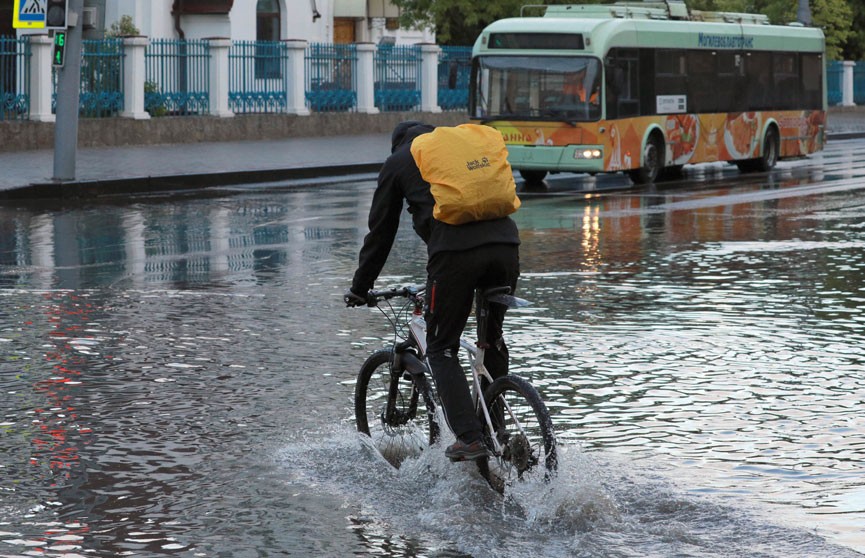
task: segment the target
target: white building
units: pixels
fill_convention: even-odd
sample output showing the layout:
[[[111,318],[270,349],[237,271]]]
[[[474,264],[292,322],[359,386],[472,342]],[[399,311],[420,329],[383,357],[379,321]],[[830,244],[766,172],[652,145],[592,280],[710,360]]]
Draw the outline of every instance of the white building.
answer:
[[[195,39],[215,37],[224,37],[236,41],[300,39],[310,42],[334,43],[379,42],[384,36],[400,44],[435,43],[435,34],[428,30],[400,29],[398,21],[399,9],[387,0],[100,0],[97,9],[104,8],[104,24],[106,28],[126,15],[130,15],[141,34],[153,38],[180,38]],[[9,2],[13,0],[0,0],[0,4]]]

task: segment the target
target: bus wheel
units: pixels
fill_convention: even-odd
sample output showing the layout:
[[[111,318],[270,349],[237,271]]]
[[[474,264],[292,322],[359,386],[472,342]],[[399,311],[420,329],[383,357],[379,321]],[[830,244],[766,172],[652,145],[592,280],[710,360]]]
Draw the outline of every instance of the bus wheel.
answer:
[[[522,169],[519,171],[521,176],[527,184],[532,185],[538,185],[542,183],[547,174],[547,171],[539,170],[526,170]]]
[[[652,183],[657,179],[660,172],[663,167],[663,154],[665,147],[662,139],[652,135],[647,142],[643,154],[643,164],[640,168],[627,171],[632,181],[637,184],[647,184]]]
[[[752,172],[766,172],[771,170],[776,164],[779,158],[780,146],[780,140],[778,131],[775,126],[770,126],[767,130],[763,140],[762,153],[760,157],[752,159],[733,161],[742,173]]]
[[[761,157],[756,158],[754,168],[760,172],[766,172],[774,168],[779,158],[780,142],[778,129],[774,126],[770,126],[767,130],[764,138]]]

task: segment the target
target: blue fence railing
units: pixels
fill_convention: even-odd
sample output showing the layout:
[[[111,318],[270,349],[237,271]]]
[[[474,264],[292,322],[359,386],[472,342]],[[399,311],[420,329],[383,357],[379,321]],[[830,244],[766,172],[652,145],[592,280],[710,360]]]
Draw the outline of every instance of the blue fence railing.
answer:
[[[355,44],[340,44],[310,43],[305,54],[306,100],[309,109],[318,112],[338,112],[355,111],[357,104],[357,52]]]
[[[468,106],[469,85],[471,66],[471,47],[442,46],[438,66],[438,104],[442,110],[449,111],[467,110]]]
[[[287,103],[287,89],[291,81],[298,78],[289,75],[287,50],[284,44],[277,42],[238,41],[233,43],[229,51],[229,108],[236,113],[262,113],[285,112]]]
[[[83,40],[83,54],[81,70],[80,103],[79,102],[81,116],[96,117],[113,116],[119,114],[124,108],[123,76],[124,66],[124,53],[122,39],[107,39],[103,40]]]
[[[840,104],[842,100],[842,85],[843,63],[840,61],[831,61],[827,63],[826,73],[827,89],[827,101],[830,106]]]
[[[145,52],[146,79],[145,86],[145,110],[152,116],[177,115],[204,115],[209,113],[210,72],[209,68],[210,58],[209,43],[205,40],[152,39]]]
[[[854,98],[853,100],[856,105],[865,104],[865,61],[859,61],[854,68],[853,91]]]
[[[108,117],[117,116],[124,108],[123,74],[125,56],[121,39],[106,39],[102,40],[83,40],[82,45],[82,53],[80,75],[79,106],[79,115],[86,117]],[[58,72],[52,67],[52,113],[56,111],[56,100],[58,84]]]
[[[422,61],[420,48],[416,46],[404,45],[379,45],[374,57],[374,104],[380,111],[404,111],[419,110],[421,101],[421,67]]]
[[[31,53],[29,41],[25,38],[6,37],[0,36],[0,120],[25,120],[29,118],[30,80],[30,61]]]

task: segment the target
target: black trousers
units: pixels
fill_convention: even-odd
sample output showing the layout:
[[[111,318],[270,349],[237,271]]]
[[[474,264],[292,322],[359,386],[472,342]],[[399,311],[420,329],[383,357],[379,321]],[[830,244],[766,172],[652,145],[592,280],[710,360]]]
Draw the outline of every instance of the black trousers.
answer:
[[[441,252],[431,256],[427,266],[428,277],[426,322],[427,326],[427,354],[447,421],[456,436],[470,441],[480,434],[481,424],[472,407],[470,390],[466,375],[458,359],[459,341],[471,312],[475,289],[508,286],[514,291],[519,273],[519,246],[510,244],[489,244],[468,250]],[[490,309],[486,339],[481,340],[491,345],[485,354],[484,364],[495,379],[508,373],[508,352],[502,336],[502,326],[507,307],[494,303]]]

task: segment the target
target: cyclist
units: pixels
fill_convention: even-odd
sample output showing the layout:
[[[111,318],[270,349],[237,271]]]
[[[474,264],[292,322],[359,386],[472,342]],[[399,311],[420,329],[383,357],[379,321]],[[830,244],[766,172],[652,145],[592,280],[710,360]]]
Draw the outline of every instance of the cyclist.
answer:
[[[458,439],[446,449],[446,456],[455,461],[480,459],[488,454],[481,435],[481,424],[473,409],[468,381],[458,359],[459,341],[471,311],[475,289],[508,285],[514,291],[519,273],[519,234],[515,222],[509,217],[451,225],[433,218],[434,198],[410,151],[412,141],[419,136],[434,131],[433,126],[416,121],[406,121],[397,125],[392,134],[392,153],[381,168],[369,215],[369,232],[365,237],[351,287],[345,294],[344,301],[349,307],[367,304],[367,294],[382,270],[392,247],[398,228],[404,200],[412,217],[414,230],[427,245],[427,306],[425,313],[427,328],[427,355],[448,424]],[[508,374],[508,350],[502,336],[502,326],[506,309],[504,305],[491,305],[487,337],[478,341],[488,344],[484,364],[494,378]],[[442,164],[466,164],[459,160]]]

